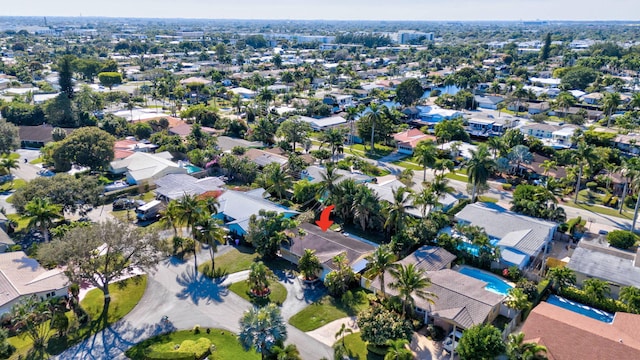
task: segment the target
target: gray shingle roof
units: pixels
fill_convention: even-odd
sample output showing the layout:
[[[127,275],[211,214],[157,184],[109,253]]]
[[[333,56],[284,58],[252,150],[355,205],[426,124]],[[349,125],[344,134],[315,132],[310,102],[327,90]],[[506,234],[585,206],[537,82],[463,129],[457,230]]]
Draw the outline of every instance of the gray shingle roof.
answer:
[[[244,230],[248,230],[248,220],[252,214],[258,215],[260,210],[273,211],[280,213],[286,212],[287,213],[297,214],[298,212],[291,210],[267,200],[261,197],[260,194],[264,193],[265,189],[257,189],[250,192],[243,192],[228,190],[218,197],[219,206],[218,209],[219,213],[229,218],[233,219],[232,222],[239,224]]]
[[[198,179],[186,174],[169,174],[155,181],[157,188],[155,192],[172,200],[182,198],[184,194],[191,195],[199,195],[206,192],[220,189],[225,183],[217,177],[209,177]]]
[[[567,266],[574,271],[590,276],[625,286],[631,286],[640,287],[640,267],[635,265],[637,254],[608,247],[604,247],[581,242],[574,251]]]
[[[468,205],[456,215],[456,219],[473,225],[483,227],[489,237],[503,240],[498,245],[507,247],[511,247],[531,256],[535,256],[542,248],[545,243],[550,240],[557,226],[555,223],[522,215],[508,211],[494,204],[478,203]]]
[[[448,267],[457,257],[441,247],[433,246],[425,246],[427,245],[421,247],[397,263],[405,265],[413,263],[417,267],[426,271],[435,271],[444,269]]]

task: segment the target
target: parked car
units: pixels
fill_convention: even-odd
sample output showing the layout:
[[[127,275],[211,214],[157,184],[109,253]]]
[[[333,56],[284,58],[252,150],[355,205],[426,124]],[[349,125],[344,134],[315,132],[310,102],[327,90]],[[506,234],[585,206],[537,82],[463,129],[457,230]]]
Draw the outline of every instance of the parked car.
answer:
[[[456,331],[452,331],[443,342],[443,346],[444,350],[448,352],[450,354],[452,353],[457,354],[456,350],[460,339],[463,335],[461,331],[457,330]]]
[[[131,209],[135,209],[146,204],[143,200],[136,200],[125,198],[119,198],[114,201],[112,205],[113,205],[113,210],[115,211]]]

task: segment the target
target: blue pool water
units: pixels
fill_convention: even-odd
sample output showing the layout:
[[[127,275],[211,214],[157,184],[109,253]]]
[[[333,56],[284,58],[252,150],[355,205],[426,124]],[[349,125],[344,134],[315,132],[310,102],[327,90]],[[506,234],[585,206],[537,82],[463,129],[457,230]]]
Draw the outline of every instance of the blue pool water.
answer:
[[[458,250],[463,250],[472,255],[476,257],[480,256],[479,255],[479,250],[478,246],[467,242],[462,242],[457,246]],[[497,239],[491,239],[490,241],[491,245],[495,245],[500,241]]]
[[[486,290],[502,295],[507,296],[509,289],[514,288],[511,285],[497,276],[477,269],[465,266],[460,268],[458,272],[485,282],[488,284],[485,287]]]
[[[203,169],[194,165],[190,164],[184,166],[187,170],[188,174],[190,174],[202,171]]]
[[[614,315],[607,312],[590,307],[555,295],[550,295],[546,301],[548,303],[565,309],[574,312],[591,318],[602,322],[609,323],[613,322]]]

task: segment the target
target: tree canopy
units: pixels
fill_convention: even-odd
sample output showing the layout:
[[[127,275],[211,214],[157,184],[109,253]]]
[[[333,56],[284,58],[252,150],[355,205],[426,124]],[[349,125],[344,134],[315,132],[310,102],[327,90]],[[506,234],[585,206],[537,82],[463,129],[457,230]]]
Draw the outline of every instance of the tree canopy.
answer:
[[[66,168],[71,164],[88,167],[94,170],[106,168],[113,159],[114,155],[113,150],[115,139],[112,135],[96,127],[87,127],[76,130],[59,143],[53,153],[53,157],[57,168],[59,163],[63,168]]]

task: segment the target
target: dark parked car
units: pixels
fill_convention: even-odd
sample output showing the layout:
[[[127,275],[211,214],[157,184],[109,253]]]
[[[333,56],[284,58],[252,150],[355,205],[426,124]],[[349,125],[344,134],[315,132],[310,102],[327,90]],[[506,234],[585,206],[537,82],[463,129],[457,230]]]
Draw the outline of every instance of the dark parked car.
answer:
[[[135,209],[138,207],[145,205],[145,202],[141,200],[136,200],[125,198],[121,198],[115,200],[112,205],[113,205],[113,210],[116,211],[130,209]]]

